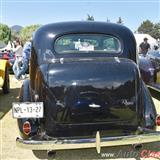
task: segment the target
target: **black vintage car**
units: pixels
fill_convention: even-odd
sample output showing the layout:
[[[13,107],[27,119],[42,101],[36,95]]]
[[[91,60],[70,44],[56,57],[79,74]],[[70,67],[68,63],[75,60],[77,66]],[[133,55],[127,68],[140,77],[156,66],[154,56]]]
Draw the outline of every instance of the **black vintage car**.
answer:
[[[140,55],[139,58],[139,64],[140,70],[142,77],[142,78],[147,85],[149,87],[159,92],[160,92],[160,52],[158,51],[149,51],[146,56]]]
[[[146,56],[153,62],[157,65],[156,66],[160,68],[160,50],[153,50],[152,52],[152,50],[148,52]]]
[[[98,22],[64,22],[45,25],[38,29],[34,36],[30,64],[30,79],[25,81],[20,92],[20,102],[12,104],[13,117],[18,119],[18,126],[20,131],[21,137],[16,140],[18,146],[34,150],[53,150],[87,148],[96,148],[99,154],[101,147],[110,146],[115,146],[128,145],[160,141],[160,133],[155,130],[156,126],[160,124],[160,116],[158,116],[150,95],[147,88],[142,80],[137,63],[136,43],[132,32],[124,26],[115,24]]]
[[[149,87],[160,92],[160,68],[159,64],[158,66],[156,62],[151,60],[151,59],[146,56],[141,55],[140,57],[139,55],[139,66],[141,74],[143,80],[146,84]]]

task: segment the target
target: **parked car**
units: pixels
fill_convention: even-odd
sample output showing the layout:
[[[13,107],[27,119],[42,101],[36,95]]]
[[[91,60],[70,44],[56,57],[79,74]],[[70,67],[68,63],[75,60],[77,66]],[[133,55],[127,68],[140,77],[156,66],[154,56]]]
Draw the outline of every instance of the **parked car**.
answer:
[[[146,56],[156,65],[157,69],[160,69],[160,50],[152,50],[154,51],[149,51]]]
[[[10,50],[1,50],[0,53],[0,59],[5,59],[8,60],[13,66],[15,59],[15,54]]]
[[[142,78],[147,85],[149,87],[155,90],[160,92],[160,63],[157,61],[158,57],[154,57],[154,55],[158,55],[154,52],[148,52],[147,56],[140,55],[139,58],[139,64],[140,70],[142,77]]]
[[[4,89],[3,90],[4,95],[5,94],[9,93],[10,88],[9,79],[9,74],[8,70],[10,66],[10,65],[7,60],[4,60],[0,59],[0,88]]]
[[[91,148],[96,148],[99,154],[102,147],[140,144],[160,141],[160,133],[154,129],[160,124],[160,119],[148,90],[141,78],[137,63],[136,42],[133,34],[129,29],[124,26],[110,23],[94,22],[63,22],[45,25],[38,29],[34,35],[30,63],[30,79],[24,81],[23,85],[20,91],[20,102],[14,103],[12,107],[13,117],[18,119],[18,125],[21,137],[16,139],[17,146],[34,150],[53,150]]]

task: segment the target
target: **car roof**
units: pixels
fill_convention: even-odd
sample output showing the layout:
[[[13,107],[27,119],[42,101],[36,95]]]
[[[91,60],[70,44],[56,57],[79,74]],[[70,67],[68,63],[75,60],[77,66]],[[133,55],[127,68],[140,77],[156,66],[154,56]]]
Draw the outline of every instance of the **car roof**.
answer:
[[[48,49],[50,49],[56,57],[57,56],[59,55],[55,53],[54,48],[54,40],[62,35],[78,33],[86,33],[101,34],[105,34],[114,36],[118,38],[122,44],[123,46],[123,51],[126,55],[125,56],[130,58],[131,59],[136,62],[136,43],[135,38],[131,30],[124,26],[123,25],[105,22],[87,21],[74,21],[70,22],[65,22],[53,23],[45,25],[39,28],[36,32],[33,39],[33,46],[37,54],[40,49],[42,54],[43,53]],[[121,56],[124,57],[124,55]]]
[[[84,32],[91,33],[91,32],[94,33],[98,32],[100,33],[113,34],[124,32],[124,31],[130,35],[131,33],[131,31],[126,27],[122,25],[118,24],[105,22],[89,21],[72,21],[70,22],[64,22],[54,23],[48,24],[43,26],[38,29],[37,33],[40,32],[45,32],[47,29],[48,33],[49,31],[55,34],[70,33]]]

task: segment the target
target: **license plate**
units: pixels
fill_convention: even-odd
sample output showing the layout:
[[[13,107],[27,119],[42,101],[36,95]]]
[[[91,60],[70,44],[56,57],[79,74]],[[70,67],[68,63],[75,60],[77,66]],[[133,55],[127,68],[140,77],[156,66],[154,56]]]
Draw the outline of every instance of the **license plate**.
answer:
[[[44,110],[43,106],[43,102],[18,102],[20,103],[16,102],[18,103],[12,103],[12,112],[13,118],[43,118]]]

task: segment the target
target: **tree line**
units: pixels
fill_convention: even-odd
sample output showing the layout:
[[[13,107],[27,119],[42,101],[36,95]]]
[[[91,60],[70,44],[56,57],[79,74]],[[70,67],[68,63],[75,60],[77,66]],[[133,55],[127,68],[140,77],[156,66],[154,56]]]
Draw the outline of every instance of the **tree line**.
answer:
[[[32,34],[42,25],[38,24],[32,25],[24,27],[19,31],[12,30],[10,27],[5,24],[0,24],[0,42],[4,42],[6,45],[8,42],[9,41],[13,41],[18,38],[21,39],[22,43],[24,43],[31,38]],[[156,23],[154,23],[149,20],[144,20],[146,21],[143,21],[135,32],[137,33],[141,33],[148,34],[155,38],[156,39],[160,38],[160,22]],[[93,16],[88,14],[86,20],[89,21],[93,21],[95,20]],[[120,16],[116,22],[117,23],[123,25],[124,25],[124,22]],[[107,17],[106,22],[107,23],[111,22]]]
[[[23,42],[21,43],[24,43],[29,40],[31,40],[29,39],[33,36],[34,32],[42,25],[38,24],[32,25],[24,27],[19,31],[14,30],[5,24],[0,24],[0,42],[2,42],[6,44],[9,42],[7,41],[16,41],[14,40],[19,39]]]
[[[139,33],[148,34],[152,36],[152,37],[156,39],[160,38],[160,22],[156,23],[154,23],[147,19],[148,20],[143,21],[138,28],[136,32],[135,30],[135,33]],[[93,16],[88,14],[87,17],[86,21],[87,20],[88,21],[93,21],[95,20]],[[117,21],[116,22],[116,23],[121,24],[122,24],[123,26],[124,22],[120,16]],[[107,17],[106,23],[107,22],[111,22]]]

